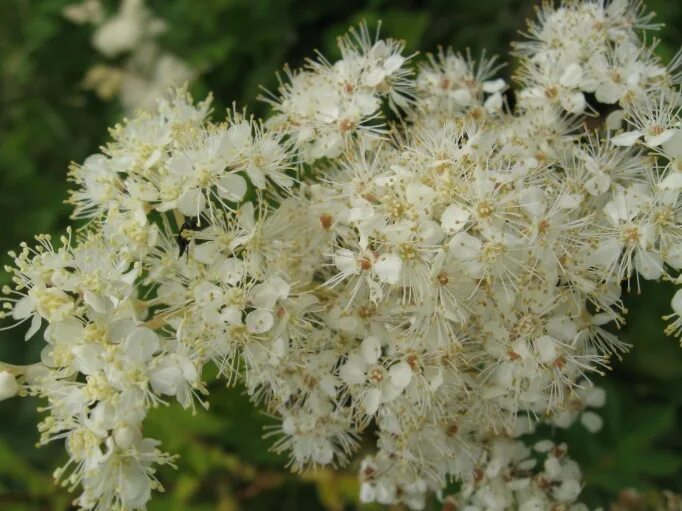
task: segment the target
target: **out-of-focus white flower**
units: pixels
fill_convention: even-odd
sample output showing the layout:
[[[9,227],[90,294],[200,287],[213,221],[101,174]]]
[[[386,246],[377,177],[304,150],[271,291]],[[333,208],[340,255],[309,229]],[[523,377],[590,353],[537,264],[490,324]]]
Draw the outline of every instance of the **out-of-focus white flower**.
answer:
[[[118,10],[114,14],[107,18],[99,0],[85,0],[80,3],[68,5],[63,12],[64,16],[75,23],[90,23],[96,27],[92,37],[92,45],[105,57],[111,59],[126,55],[123,65],[105,64],[97,64],[87,71],[84,81],[85,87],[92,89],[102,98],[108,100],[117,95],[125,109],[131,111],[139,108],[153,110],[159,97],[165,95],[170,88],[180,86],[194,78],[195,72],[180,58],[163,50],[156,41],[157,37],[167,29],[165,22],[155,17],[145,4],[145,0],[121,0]]]

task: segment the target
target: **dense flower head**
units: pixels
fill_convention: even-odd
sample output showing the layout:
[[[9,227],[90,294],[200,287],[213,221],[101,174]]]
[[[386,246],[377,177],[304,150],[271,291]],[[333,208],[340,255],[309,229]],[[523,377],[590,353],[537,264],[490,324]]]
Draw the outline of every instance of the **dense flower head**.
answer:
[[[203,368],[212,363],[229,384],[242,384],[254,401],[280,420],[267,431],[277,452],[288,451],[292,470],[347,464],[366,435],[376,442],[360,468],[361,500],[423,508],[429,493],[441,493],[451,478],[462,482],[458,493],[444,498],[445,509],[490,510],[587,509],[578,502],[582,475],[563,447],[546,441],[527,448],[522,437],[544,422],[565,428],[578,419],[591,433],[601,428],[601,418],[592,409],[603,405],[604,393],[591,382],[629,349],[608,327],[624,323],[623,282],[638,287],[639,279],[673,279],[682,262],[680,79],[677,61],[667,67],[643,41],[639,30],[656,28],[638,1],[614,0],[545,5],[515,50],[520,59],[514,95],[507,82],[497,77],[498,61],[445,50],[427,58],[414,70],[401,42],[372,37],[365,26],[340,39],[341,59],[332,63],[322,57],[287,75],[278,92],[268,97],[274,114],[262,122],[234,109],[219,123],[210,120],[211,98],[195,105],[184,88],[159,102],[156,112],[141,112],[111,129],[111,140],[100,152],[71,168],[73,217],[88,220],[75,237],[70,229],[57,247],[47,235],[14,254],[13,288],[5,288],[5,315],[30,325],[26,338],[34,337],[45,324],[42,360],[24,369],[2,364],[0,398],[22,393],[40,396],[48,402],[40,443],[63,439],[70,459],[55,477],[83,491],[77,502],[84,510],[144,509],[152,491],[160,488],[154,466],[175,463],[143,429],[148,409],[176,401],[183,407],[209,406]],[[673,298],[670,333],[682,332],[682,297]]]

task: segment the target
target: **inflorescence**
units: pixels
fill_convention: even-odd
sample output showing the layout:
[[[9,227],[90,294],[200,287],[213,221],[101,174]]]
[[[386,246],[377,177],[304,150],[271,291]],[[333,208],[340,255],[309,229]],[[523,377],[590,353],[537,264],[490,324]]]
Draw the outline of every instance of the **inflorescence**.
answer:
[[[71,170],[73,216],[86,224],[55,243],[47,235],[13,253],[13,286],[5,288],[3,316],[29,326],[26,339],[44,331],[41,361],[29,366],[0,365],[0,398],[29,394],[46,400],[39,442],[63,441],[70,460],[54,474],[65,485],[80,490],[77,506],[100,511],[145,509],[153,490],[160,489],[156,467],[177,462],[143,431],[149,408],[177,401],[184,409],[208,405],[204,367],[213,363],[227,383],[242,385],[254,402],[280,421],[267,432],[294,471],[349,463],[363,435],[376,443],[360,465],[361,500],[421,508],[429,494],[442,492],[450,479],[462,483],[458,493],[442,498],[455,509],[580,510],[581,474],[563,446],[543,441],[527,448],[522,436],[544,422],[564,426],[579,418],[590,431],[598,430],[602,419],[586,408],[601,406],[605,394],[590,381],[629,349],[609,328],[624,323],[623,286],[639,288],[640,279],[674,281],[682,263],[682,131],[680,124],[682,56],[664,65],[641,34],[657,27],[637,0],[588,1],[543,6],[514,51],[518,61],[514,92],[498,75],[497,61],[444,50],[414,66],[400,41],[378,39],[363,26],[339,40],[341,59],[333,63],[320,56],[298,71],[288,70],[278,91],[265,97],[273,112],[264,122],[233,109],[221,123],[210,121],[211,98],[195,105],[184,88],[160,101],[156,112],[141,112],[111,129],[111,142]],[[669,334],[682,332],[682,290],[674,296]]]

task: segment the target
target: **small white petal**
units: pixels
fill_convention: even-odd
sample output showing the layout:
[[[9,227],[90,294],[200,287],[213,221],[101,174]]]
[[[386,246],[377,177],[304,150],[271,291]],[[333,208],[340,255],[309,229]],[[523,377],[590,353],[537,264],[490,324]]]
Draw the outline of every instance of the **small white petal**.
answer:
[[[573,502],[578,496],[582,490],[580,482],[574,479],[568,479],[564,480],[558,488],[554,489],[553,494],[556,499],[563,502]]]
[[[123,508],[128,509],[138,509],[144,507],[150,498],[151,494],[151,481],[148,475],[133,466],[124,464],[119,470],[117,479],[120,490],[121,503]]]
[[[377,411],[379,407],[381,399],[381,392],[379,388],[372,388],[366,393],[363,405],[364,405],[364,410],[367,415],[374,415]]]
[[[200,189],[191,189],[184,192],[178,201],[177,208],[179,212],[186,216],[194,217],[199,215],[204,209],[206,204],[206,200]]]
[[[577,336],[578,330],[574,321],[569,317],[565,315],[558,315],[548,319],[546,329],[548,334],[553,337],[562,341],[569,343]]]
[[[490,94],[500,92],[505,89],[506,85],[506,81],[503,79],[497,79],[495,80],[490,80],[483,83],[482,88],[483,91]]]
[[[256,307],[268,309],[272,309],[277,301],[278,297],[278,293],[277,288],[269,283],[261,283],[254,286],[249,293],[249,301]]]
[[[560,79],[560,84],[565,87],[572,88],[574,89],[579,87],[581,82],[583,78],[583,71],[580,65],[575,63],[571,63],[573,64],[568,65],[565,70]]]
[[[245,271],[244,264],[242,260],[235,258],[227,258],[219,266],[218,272],[224,282],[229,285],[234,286],[244,277]]]
[[[427,220],[422,222],[419,230],[421,238],[424,244],[432,246],[440,244],[444,239],[445,235],[439,224],[433,221]]]
[[[217,260],[220,256],[220,252],[218,247],[215,242],[208,242],[197,245],[191,253],[192,257],[196,260],[202,263],[207,264],[211,264]]]
[[[363,367],[355,360],[351,357],[339,370],[339,376],[346,384],[351,385],[356,384],[360,384],[364,383],[365,379],[365,373]]]
[[[394,54],[385,59],[383,66],[385,71],[389,74],[391,74],[398,70],[403,64],[405,62],[405,58],[398,54]]]
[[[360,494],[359,498],[362,503],[369,503],[374,502],[375,498],[375,492],[373,487],[370,483],[364,482],[361,486],[360,490]]]
[[[141,439],[141,433],[139,428],[135,428],[128,425],[124,425],[126,426],[119,427],[114,430],[113,436],[117,446],[122,449],[128,449],[132,447],[135,443]]]
[[[559,99],[562,106],[567,112],[574,114],[578,114],[583,112],[586,105],[586,101],[584,95],[580,92],[575,93],[567,94],[562,94]]]
[[[672,308],[675,313],[682,316],[682,289],[678,289],[674,295],[671,302],[671,306]]]
[[[536,452],[541,453],[545,453],[550,451],[550,450],[554,448],[554,443],[550,440],[541,440],[536,443],[533,448]]]
[[[223,321],[230,325],[237,325],[241,324],[242,316],[242,310],[235,306],[225,307],[220,313],[220,316]]]
[[[672,159],[682,160],[682,128],[674,129],[674,134],[668,141],[664,143],[662,148],[665,153]]]
[[[383,383],[381,387],[382,403],[387,403],[392,401],[398,397],[402,393],[403,389],[395,385],[389,380],[389,381]]]
[[[605,124],[606,128],[613,131],[617,130],[621,128],[625,118],[626,114],[624,110],[619,109],[612,112],[606,117]]]
[[[577,207],[581,204],[582,200],[582,195],[575,193],[563,193],[557,200],[557,206],[562,209],[573,209]]]
[[[630,146],[634,145],[637,140],[641,137],[642,133],[639,131],[629,131],[618,135],[611,138],[612,143],[617,146]]]
[[[282,278],[278,276],[275,276],[269,279],[269,284],[275,288],[277,295],[278,299],[283,299],[288,297],[291,290],[291,285]]]
[[[339,249],[334,255],[334,264],[342,273],[347,275],[351,275],[355,274],[359,272],[359,268],[357,263],[355,254],[351,251],[347,249]]]
[[[255,186],[259,189],[264,189],[266,186],[266,180],[265,175],[262,169],[254,165],[249,165],[245,170],[249,178],[253,184]]]
[[[222,288],[210,282],[204,281],[196,286],[193,293],[196,302],[201,305],[213,305],[218,306],[222,301],[224,294]]]
[[[634,258],[635,268],[642,277],[648,280],[655,280],[660,278],[664,271],[662,258],[660,254],[641,249],[637,249]]]
[[[386,73],[384,69],[378,68],[374,68],[365,74],[363,80],[364,85],[370,87],[374,87],[380,84],[386,77]]]
[[[453,102],[459,105],[466,106],[470,104],[472,99],[471,92],[465,88],[454,90],[451,95]]]
[[[584,405],[592,407],[599,408],[605,405],[606,399],[606,393],[604,389],[596,386],[589,389],[583,399]]]
[[[31,338],[37,333],[40,328],[42,323],[42,319],[40,315],[35,314],[32,319],[30,328],[25,335],[25,340],[29,340]]]
[[[381,347],[381,342],[377,337],[371,336],[364,339],[361,345],[360,349],[363,356],[365,360],[368,364],[375,364],[381,355],[382,352]]]
[[[661,145],[669,141],[673,136],[676,130],[668,129],[657,135],[645,135],[644,138],[645,144],[650,147],[656,147]]]
[[[321,465],[325,465],[329,464],[333,461],[334,455],[334,450],[331,444],[327,439],[322,439],[316,446],[312,458],[314,462]]]
[[[374,270],[380,281],[392,284],[396,284],[400,281],[402,266],[402,261],[400,257],[394,254],[384,254],[379,257],[374,265]]]
[[[595,96],[598,102],[605,104],[613,104],[619,101],[620,97],[626,89],[620,85],[618,85],[612,82],[605,82],[598,87],[595,92]]]
[[[229,174],[220,178],[218,185],[218,193],[221,197],[233,202],[237,202],[244,198],[247,190],[247,182],[240,174]]]
[[[545,197],[546,195],[544,190],[538,186],[529,186],[522,189],[519,193],[519,202],[521,207],[527,212],[534,217],[540,217],[546,210],[546,201]]]
[[[16,320],[20,320],[25,319],[32,315],[35,307],[35,304],[32,298],[28,296],[23,296],[19,301],[15,303],[12,313],[12,317]]]
[[[178,366],[169,360],[164,360],[159,364],[150,372],[149,379],[151,385],[155,392],[168,395],[175,395],[177,392],[183,380],[182,372]]]
[[[249,313],[246,318],[245,323],[250,332],[258,334],[264,333],[270,330],[274,324],[274,318],[271,312],[264,310],[256,310]]]
[[[462,229],[469,219],[470,213],[466,210],[454,204],[452,204],[445,209],[442,214],[440,219],[443,230],[448,234],[454,234],[458,232]]]
[[[590,411],[586,411],[580,416],[580,421],[585,428],[591,433],[596,433],[602,429],[603,425],[603,419],[599,415],[595,413]]]
[[[150,360],[154,353],[159,350],[160,344],[158,335],[152,329],[145,327],[138,327],[130,334],[125,343],[125,349],[126,353],[132,360],[142,362]]]
[[[88,290],[84,290],[83,296],[85,303],[89,305],[95,312],[100,313],[106,313],[108,309],[107,304],[108,306],[107,300]]]
[[[659,183],[659,187],[664,190],[678,190],[682,189],[682,172],[676,171],[672,171]]]
[[[478,256],[481,250],[482,242],[477,238],[465,232],[458,232],[451,240],[449,244],[449,250],[457,259],[470,259]]]
[[[408,363],[404,362],[400,362],[392,366],[389,370],[389,374],[391,381],[391,383],[400,389],[405,388],[410,382],[412,378],[413,373],[411,368]]]
[[[6,371],[0,371],[0,401],[13,397],[18,393],[19,389],[16,379],[12,374]]]
[[[611,184],[611,179],[609,175],[604,172],[599,172],[592,175],[584,184],[585,188],[590,195],[594,196],[598,196],[606,192],[609,188]]]
[[[503,103],[502,95],[499,93],[495,93],[486,99],[483,106],[487,112],[493,114],[501,110]]]
[[[187,176],[192,173],[194,168],[192,159],[187,155],[183,153],[176,153],[167,161],[166,166],[169,172],[174,175],[181,176]]]
[[[539,361],[545,364],[555,361],[558,357],[557,344],[555,340],[547,335],[545,335],[538,338],[534,341],[533,345],[537,352]]]

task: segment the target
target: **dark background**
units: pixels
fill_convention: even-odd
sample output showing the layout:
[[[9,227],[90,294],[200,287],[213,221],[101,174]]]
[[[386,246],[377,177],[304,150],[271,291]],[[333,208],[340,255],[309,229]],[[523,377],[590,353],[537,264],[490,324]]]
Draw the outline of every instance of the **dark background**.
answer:
[[[349,27],[365,19],[372,26],[383,20],[382,34],[406,39],[409,51],[434,52],[439,45],[499,55],[510,64],[500,73],[509,77],[515,63],[505,56],[510,41],[517,39],[535,5],[531,0],[433,0],[429,1],[349,0],[159,0],[147,2],[156,15],[167,20],[170,29],[160,38],[164,48],[183,58],[202,73],[192,89],[198,99],[213,90],[217,117],[234,101],[260,115],[267,110],[257,99],[260,84],[273,90],[277,85],[276,74],[287,63],[296,68],[317,49],[335,59],[335,39]],[[66,170],[70,161],[81,161],[107,139],[107,129],[123,115],[117,101],[104,102],[81,86],[85,70],[105,59],[90,46],[92,27],[72,25],[60,13],[69,0],[0,0],[0,252],[4,253],[40,232],[58,233],[68,222]],[[588,503],[614,509],[663,509],[663,489],[682,493],[682,352],[676,340],[664,337],[662,315],[668,314],[673,287],[651,283],[627,298],[631,319],[620,335],[635,347],[624,362],[614,361],[614,371],[602,382],[608,392],[607,405],[600,412],[606,424],[595,437],[578,425],[567,431],[555,431],[555,438],[568,440],[571,454],[581,463],[587,484],[584,496]],[[212,412],[196,417],[177,408],[155,410],[149,419],[146,434],[163,440],[166,449],[182,454],[178,473],[160,472],[168,492],[154,497],[150,510],[189,511],[357,509],[354,466],[343,472],[323,472],[297,479],[283,470],[284,460],[268,451],[268,442],[261,439],[261,428],[269,419],[252,409],[237,389],[226,390],[215,384],[212,394]],[[53,485],[49,474],[64,458],[62,444],[36,449],[37,402],[28,399],[0,402],[0,511],[68,510],[71,495]],[[666,60],[681,46],[682,2],[659,0],[647,2],[665,24],[658,52]],[[18,363],[35,361],[42,346],[38,336],[26,344],[20,331],[0,332],[0,360]],[[642,498],[627,507],[624,488],[637,488]]]

